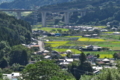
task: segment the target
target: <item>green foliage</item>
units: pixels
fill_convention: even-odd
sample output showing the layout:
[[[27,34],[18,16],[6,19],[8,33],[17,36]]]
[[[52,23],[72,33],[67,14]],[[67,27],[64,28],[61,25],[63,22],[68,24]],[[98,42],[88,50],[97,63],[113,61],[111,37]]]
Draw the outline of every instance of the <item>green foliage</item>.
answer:
[[[86,55],[82,52],[80,55],[79,59],[80,59],[81,64],[83,64],[86,60]]]
[[[40,7],[41,6],[47,5],[61,3],[70,1],[68,0],[33,0],[35,1],[31,0],[14,0],[13,2],[9,3],[3,3],[0,7],[3,8],[12,8],[13,9],[14,8],[21,9],[19,8],[24,9],[22,8],[29,9],[34,8],[36,6]],[[22,5],[22,6],[21,7],[21,5]]]
[[[66,72],[61,70],[59,66],[54,63],[53,61],[45,60],[43,61],[41,61],[34,64],[27,65],[23,71],[22,75],[23,73],[22,77],[23,75],[23,79],[28,80],[66,80],[70,78],[70,75]]]
[[[23,67],[19,64],[15,63],[9,68],[12,69],[15,73],[15,71],[19,71],[20,67]]]
[[[85,76],[87,75],[82,76],[80,80],[119,80],[120,78],[119,73],[120,75],[120,61],[117,61],[117,69],[112,68],[110,69],[104,69],[97,75],[89,76]]]
[[[11,49],[11,48],[7,42],[5,41],[1,41],[0,44],[0,68],[4,68],[7,67],[8,63],[8,62],[7,59],[8,61],[8,56],[9,52]]]
[[[3,58],[1,59],[0,60],[0,68],[4,68],[8,66],[7,60]]]
[[[10,57],[10,65],[11,65],[15,63],[17,63],[21,65],[26,65],[27,64],[30,57],[30,53],[31,53],[30,49],[27,48],[21,45],[15,45],[17,46],[13,46],[11,51],[9,55]]]
[[[21,20],[18,20],[11,16],[9,16],[4,13],[0,12],[0,41],[5,41],[9,43],[11,47],[12,46],[15,45],[22,43],[29,43],[31,40],[31,27],[28,23]]]
[[[45,44],[45,49],[51,51],[52,51],[52,48],[50,44]]]
[[[4,73],[8,74],[11,74],[13,71],[12,70],[8,68],[4,68],[2,71],[2,73],[6,74]]]
[[[2,74],[0,72],[0,80],[3,80]]]

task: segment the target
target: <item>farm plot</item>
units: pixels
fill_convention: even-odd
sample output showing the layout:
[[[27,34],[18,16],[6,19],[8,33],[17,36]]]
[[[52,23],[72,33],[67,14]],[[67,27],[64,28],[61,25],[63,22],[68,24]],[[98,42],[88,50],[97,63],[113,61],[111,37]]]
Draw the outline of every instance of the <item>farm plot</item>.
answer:
[[[43,30],[48,32],[52,32],[57,33],[60,31],[58,30],[64,31],[68,31],[69,29],[57,28],[53,28],[45,27],[41,27],[43,28],[39,28],[39,30]]]
[[[102,42],[106,40],[102,39],[98,39],[94,38],[79,38],[78,41],[93,41],[98,42],[101,41],[99,42],[103,41]]]
[[[113,58],[113,54],[117,52],[115,51],[85,51],[85,54],[88,54],[89,53],[93,55],[99,54],[101,56],[98,58]]]
[[[45,42],[51,45],[51,47],[57,47],[63,45],[64,45],[69,41],[48,41],[50,42]]]
[[[75,54],[79,54],[82,52],[78,50],[79,47],[83,47],[89,45],[96,45],[101,47],[108,48],[111,50],[109,51],[110,50],[106,51],[84,51],[85,54],[89,54],[88,53],[95,55],[99,54],[100,56],[100,58],[106,58],[104,57],[109,58],[113,58],[113,54],[117,52],[114,50],[118,50],[119,52],[120,48],[120,41],[112,40],[106,39],[108,40],[101,39],[87,38],[79,37],[81,38],[76,41],[73,40],[69,41],[51,41],[46,43],[52,44],[50,45],[54,48],[52,49],[59,52],[66,52],[67,49],[68,51],[68,49],[72,51],[74,55]],[[66,54],[61,54],[61,56],[66,56]],[[68,37],[70,37],[69,35]]]

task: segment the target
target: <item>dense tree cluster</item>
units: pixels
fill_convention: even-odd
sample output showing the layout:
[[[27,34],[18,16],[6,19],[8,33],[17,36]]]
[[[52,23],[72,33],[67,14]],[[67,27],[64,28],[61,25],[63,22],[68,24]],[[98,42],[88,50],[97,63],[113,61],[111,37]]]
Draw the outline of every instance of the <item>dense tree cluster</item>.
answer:
[[[27,64],[30,57],[29,54],[30,56],[31,51],[27,48],[19,44],[23,43],[26,44],[27,44],[31,42],[31,25],[30,27],[29,23],[26,22],[21,20],[17,20],[17,19],[11,16],[9,16],[2,12],[0,12],[0,68],[5,68],[9,66],[10,65],[14,65],[12,64],[17,63],[21,65],[25,65]]]
[[[5,41],[1,41],[0,44],[0,68],[5,68],[9,66],[11,66],[16,63],[21,65],[25,65],[28,64],[29,59],[30,61],[30,56],[32,51],[24,46],[20,45],[16,45],[12,47],[9,46]]]
[[[7,41],[10,45],[11,46],[16,45],[22,43],[30,43],[31,39],[31,27],[28,23],[21,20],[18,20],[11,16],[9,16],[4,13],[0,12],[0,41]]]
[[[120,10],[120,4],[119,6],[120,1],[118,0],[76,0],[76,1],[65,3],[53,5],[45,6],[40,8],[39,10],[64,10],[77,9],[81,9],[85,11],[86,11],[84,16],[81,16],[81,12],[75,12],[71,13],[70,18],[70,24],[81,24],[96,25],[106,25],[107,22],[110,22],[111,24],[111,26],[115,26],[115,27],[119,25],[119,21],[120,21],[119,17],[120,15],[119,16]],[[34,20],[34,14],[33,14],[29,15],[30,16],[24,18],[24,20],[28,21],[32,24],[33,24],[31,20]],[[41,14],[38,14],[39,17],[37,21],[40,22],[41,22]],[[58,19],[57,19],[55,20],[55,24],[57,24],[61,21]],[[63,18],[64,20],[64,17]]]
[[[45,61],[41,61],[34,64],[27,65],[23,71],[23,79],[28,80],[75,80],[72,75],[65,71],[61,70],[61,69],[55,62],[48,60],[43,60]]]
[[[33,0],[35,1],[31,0],[14,0],[13,2],[9,3],[4,3],[0,5],[1,8],[10,8],[14,9],[12,8],[20,9],[24,9],[22,8],[27,9],[35,8],[33,7],[36,6],[40,7],[41,6],[54,4],[66,2],[71,1],[73,0]],[[22,6],[21,7],[21,5],[22,5]]]

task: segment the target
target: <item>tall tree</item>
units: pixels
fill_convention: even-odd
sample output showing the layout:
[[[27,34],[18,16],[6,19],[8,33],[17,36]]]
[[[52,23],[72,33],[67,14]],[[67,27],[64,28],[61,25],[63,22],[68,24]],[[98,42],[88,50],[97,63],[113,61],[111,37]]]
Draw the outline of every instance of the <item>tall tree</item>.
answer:
[[[26,65],[27,64],[30,57],[30,49],[26,48],[27,47],[20,45],[16,45],[18,46],[13,46],[11,51],[10,54],[10,65],[15,64],[13,63],[17,63],[21,65]]]
[[[80,55],[79,59],[82,65],[86,60],[86,55],[82,52]]]
[[[61,70],[59,66],[57,65],[52,61],[48,60],[43,60],[45,61],[41,61],[34,64],[27,65],[23,71],[22,75],[23,73],[22,77],[23,75],[23,79],[28,80],[66,80],[74,77],[71,77],[69,73],[66,72]]]

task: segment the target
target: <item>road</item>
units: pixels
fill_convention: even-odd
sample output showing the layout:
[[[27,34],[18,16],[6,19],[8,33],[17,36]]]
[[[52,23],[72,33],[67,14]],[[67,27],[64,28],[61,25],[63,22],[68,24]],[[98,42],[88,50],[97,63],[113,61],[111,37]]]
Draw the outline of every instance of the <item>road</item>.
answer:
[[[44,43],[42,41],[38,41],[39,49],[40,51],[44,51],[45,50],[44,47]]]

